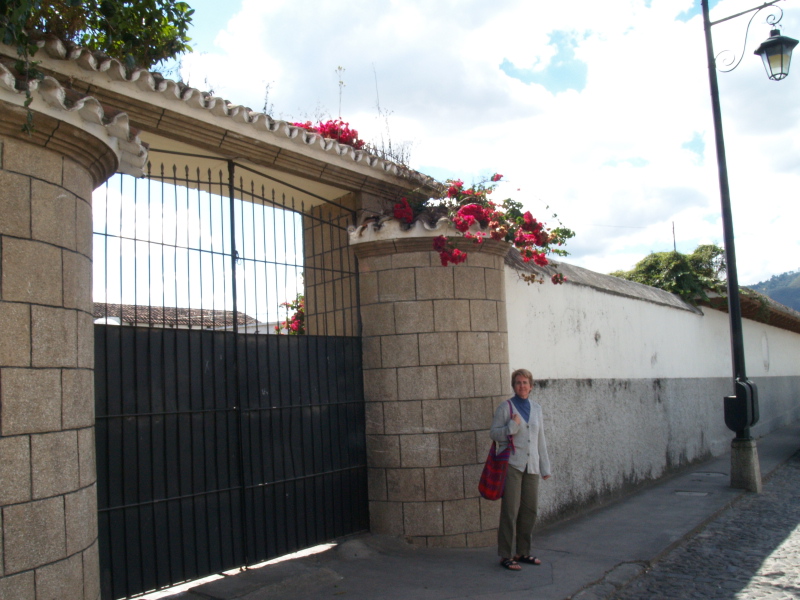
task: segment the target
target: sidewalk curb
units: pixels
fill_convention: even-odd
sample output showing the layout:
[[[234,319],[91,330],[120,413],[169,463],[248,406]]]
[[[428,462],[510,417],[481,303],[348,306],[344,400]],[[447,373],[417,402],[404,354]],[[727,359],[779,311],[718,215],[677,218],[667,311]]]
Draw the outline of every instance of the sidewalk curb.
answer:
[[[725,512],[729,510],[752,492],[743,490],[691,530],[673,542],[649,561],[641,562],[626,562],[620,563],[607,572],[599,579],[586,585],[573,595],[565,598],[564,600],[607,600],[619,591],[623,590],[640,577],[645,574],[675,549],[687,542],[698,534]],[[762,476],[762,483],[767,484],[778,470],[782,468],[800,449],[775,465],[770,472]]]

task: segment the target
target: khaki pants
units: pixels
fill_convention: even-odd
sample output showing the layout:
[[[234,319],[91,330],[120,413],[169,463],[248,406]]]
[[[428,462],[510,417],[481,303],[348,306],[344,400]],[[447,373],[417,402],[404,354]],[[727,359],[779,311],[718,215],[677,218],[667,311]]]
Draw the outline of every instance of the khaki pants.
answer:
[[[501,509],[498,533],[498,555],[503,558],[512,558],[519,555],[530,555],[532,531],[537,517],[538,509],[538,490],[540,475],[523,472],[509,466],[506,478],[504,494],[501,501]],[[516,553],[512,551],[516,536]]]

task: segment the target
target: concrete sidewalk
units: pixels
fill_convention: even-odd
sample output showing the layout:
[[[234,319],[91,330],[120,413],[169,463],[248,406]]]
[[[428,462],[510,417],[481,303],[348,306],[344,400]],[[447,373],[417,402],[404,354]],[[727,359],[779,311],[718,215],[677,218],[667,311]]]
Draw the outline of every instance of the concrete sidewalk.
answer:
[[[726,454],[662,481],[632,495],[582,516],[535,532],[534,547],[543,564],[539,566],[524,565],[521,573],[500,569],[495,547],[476,549],[434,549],[414,547],[398,539],[367,534],[350,539],[325,552],[241,572],[165,597],[171,600],[295,600],[347,598],[365,600],[519,599],[560,600],[571,597],[582,600],[601,598],[639,574],[648,566],[727,508],[745,492],[729,488],[730,456]],[[800,448],[800,424],[793,424],[758,440],[758,451],[764,479]]]

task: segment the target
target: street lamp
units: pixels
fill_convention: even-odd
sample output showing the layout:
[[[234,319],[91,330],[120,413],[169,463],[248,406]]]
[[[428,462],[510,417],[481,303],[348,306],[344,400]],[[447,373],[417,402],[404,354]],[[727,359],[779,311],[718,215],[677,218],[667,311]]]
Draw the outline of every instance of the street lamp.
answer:
[[[719,177],[725,253],[727,268],[727,283],[733,374],[733,395],[724,398],[725,424],[737,434],[732,442],[731,467],[731,487],[760,492],[762,485],[756,445],[750,434],[750,429],[759,419],[758,395],[756,386],[746,375],[739,290],[727,169],[721,119],[716,60],[713,52],[711,26],[753,12],[748,28],[758,12],[775,4],[781,0],[772,0],[762,5],[713,22],[709,18],[708,0],[701,0],[703,15]],[[798,41],[781,35],[777,29],[773,29],[771,37],[761,45],[755,53],[762,56],[770,80],[781,80],[788,75],[791,52]],[[779,7],[774,7],[781,12],[779,16],[769,15],[766,22],[774,27],[781,19],[783,14]],[[738,62],[722,72],[728,72],[736,68],[741,60],[741,56]]]
[[[780,35],[780,30],[774,28],[770,34],[770,38],[761,44],[754,54],[761,56],[770,80],[780,80],[784,78],[788,75],[792,50],[798,44],[798,40]]]

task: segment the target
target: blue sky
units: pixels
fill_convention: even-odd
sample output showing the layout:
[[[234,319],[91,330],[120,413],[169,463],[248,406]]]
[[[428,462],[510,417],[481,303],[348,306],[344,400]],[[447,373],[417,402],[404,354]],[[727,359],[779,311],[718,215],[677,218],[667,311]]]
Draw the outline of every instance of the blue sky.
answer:
[[[196,11],[192,33],[195,52],[181,61],[182,77],[192,85],[260,111],[266,102],[273,117],[292,120],[338,117],[339,113],[368,140],[389,136],[394,143],[409,143],[411,166],[438,178],[459,177],[467,181],[499,171],[508,181],[498,192],[521,201],[545,221],[553,211],[577,232],[568,261],[601,272],[630,268],[650,251],[671,250],[674,236],[679,250],[690,251],[700,243],[722,243],[716,164],[699,0],[576,0],[566,5],[530,0],[505,0],[490,4],[480,0],[354,0],[344,3],[333,0],[235,0],[228,2],[188,0]],[[800,239],[794,226],[800,181],[800,65],[784,82],[768,82],[759,59],[751,52],[770,33],[762,12],[753,20],[743,62],[735,72],[720,75],[723,119],[729,166],[740,281],[749,284],[800,267]],[[740,52],[748,17],[713,27],[715,49]],[[800,39],[800,0],[786,0],[783,33]],[[712,19],[719,19],[760,3],[737,0],[712,1]]]

